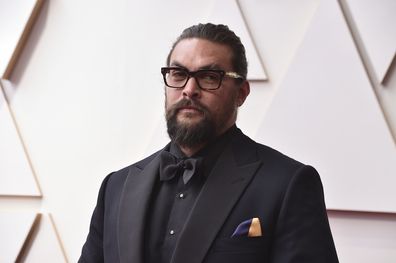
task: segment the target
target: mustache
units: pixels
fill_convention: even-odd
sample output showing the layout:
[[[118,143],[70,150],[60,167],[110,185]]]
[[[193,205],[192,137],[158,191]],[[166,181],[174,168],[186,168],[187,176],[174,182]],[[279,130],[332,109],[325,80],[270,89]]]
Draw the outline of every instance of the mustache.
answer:
[[[169,108],[169,111],[175,113],[181,109],[187,107],[191,107],[195,109],[204,113],[207,113],[208,111],[206,107],[200,103],[199,102],[188,99],[183,99],[173,105]]]

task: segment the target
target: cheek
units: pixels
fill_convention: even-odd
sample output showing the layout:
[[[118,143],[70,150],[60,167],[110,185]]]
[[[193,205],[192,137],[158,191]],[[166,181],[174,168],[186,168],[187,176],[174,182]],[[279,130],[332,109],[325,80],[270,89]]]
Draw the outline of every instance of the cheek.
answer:
[[[166,105],[167,107],[173,104],[177,101],[179,97],[179,93],[181,93],[177,91],[179,90],[173,90],[167,89],[165,92],[165,99]]]
[[[237,107],[236,104],[236,98],[232,95],[234,94],[227,94],[227,95],[222,98],[222,99],[218,101],[215,107],[216,111],[215,114],[221,118],[225,118],[225,117],[233,115],[233,113]]]
[[[225,108],[229,108],[230,106],[234,104],[234,99],[233,94],[227,93],[220,93],[222,94],[217,94],[217,95],[212,97],[212,99],[211,103],[216,110],[216,111],[220,110],[220,111]]]
[[[206,99],[204,99],[200,102],[205,106],[206,106],[210,113],[217,116],[221,112],[225,105],[225,98],[220,95],[211,95],[213,96],[208,96],[208,98]]]

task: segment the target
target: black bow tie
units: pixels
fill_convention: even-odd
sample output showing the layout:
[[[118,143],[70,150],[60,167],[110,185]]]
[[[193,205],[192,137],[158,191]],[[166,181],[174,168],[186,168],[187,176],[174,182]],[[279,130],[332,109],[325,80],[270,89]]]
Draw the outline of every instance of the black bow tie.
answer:
[[[197,174],[202,162],[202,158],[195,158],[179,159],[170,153],[166,151],[162,151],[160,155],[160,180],[163,181],[170,180],[182,171],[183,171],[183,180],[184,184],[187,184],[189,180],[193,177],[194,174]]]

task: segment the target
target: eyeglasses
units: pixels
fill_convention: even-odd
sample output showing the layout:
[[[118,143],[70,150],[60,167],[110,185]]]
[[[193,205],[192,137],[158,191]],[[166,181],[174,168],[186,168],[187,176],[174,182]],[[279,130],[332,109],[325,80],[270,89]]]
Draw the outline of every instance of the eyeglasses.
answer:
[[[191,72],[184,68],[176,67],[162,67],[161,70],[166,87],[167,86],[171,88],[184,88],[191,77],[194,77],[198,85],[198,87],[204,90],[215,90],[219,88],[225,76],[226,77],[244,80],[244,77],[235,72],[226,72],[222,70],[212,69],[204,69]]]

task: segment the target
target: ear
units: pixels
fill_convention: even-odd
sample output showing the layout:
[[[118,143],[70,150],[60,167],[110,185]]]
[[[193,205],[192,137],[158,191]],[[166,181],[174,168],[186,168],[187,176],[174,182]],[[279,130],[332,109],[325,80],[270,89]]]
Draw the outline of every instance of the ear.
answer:
[[[246,79],[241,85],[241,86],[238,91],[238,95],[237,100],[238,107],[242,106],[243,104],[250,92],[250,85],[248,81]]]

